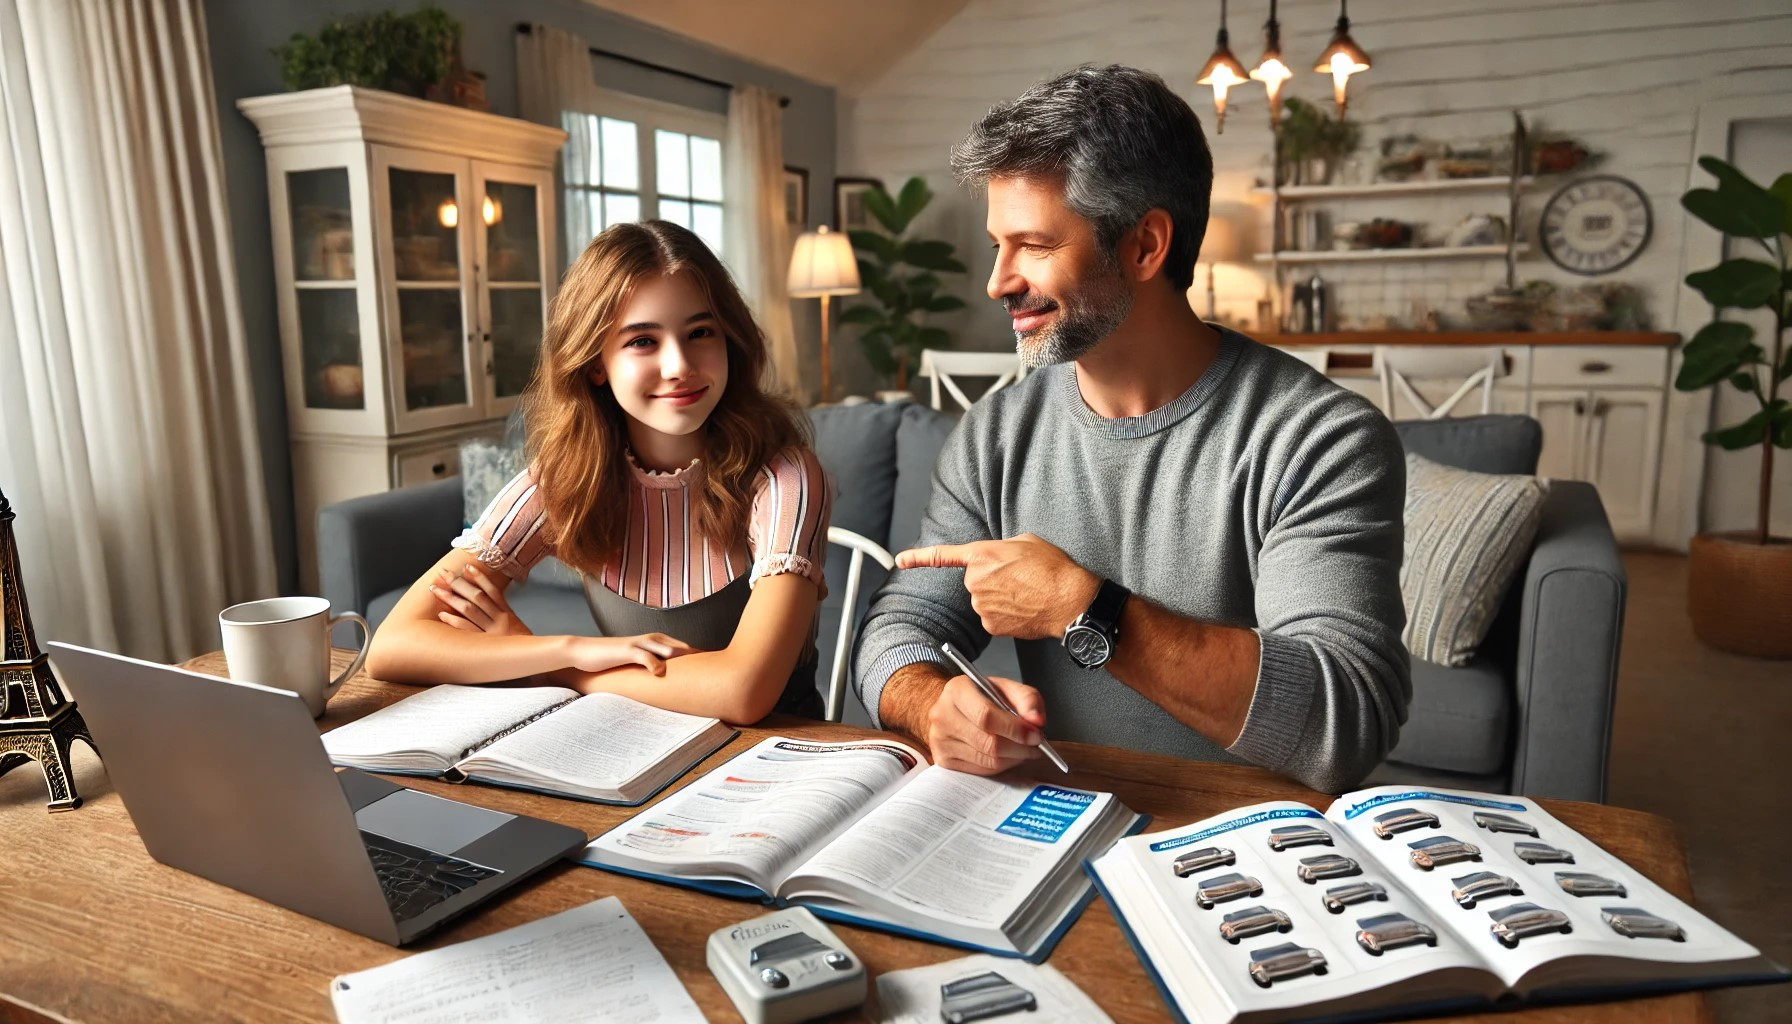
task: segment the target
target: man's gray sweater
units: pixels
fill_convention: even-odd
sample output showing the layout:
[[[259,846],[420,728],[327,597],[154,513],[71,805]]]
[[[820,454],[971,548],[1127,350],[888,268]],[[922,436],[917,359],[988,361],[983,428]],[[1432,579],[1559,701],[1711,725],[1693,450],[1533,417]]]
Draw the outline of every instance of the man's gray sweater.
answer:
[[[1201,621],[1255,629],[1262,643],[1259,675],[1244,727],[1232,746],[1223,749],[1111,675],[1075,666],[1057,639],[1016,641],[1023,680],[1043,693],[1049,737],[1109,744],[1201,760],[1249,762],[1283,772],[1316,789],[1337,792],[1357,784],[1393,747],[1411,695],[1399,586],[1405,477],[1402,445],[1391,425],[1375,408],[1292,357],[1224,330],[1218,357],[1191,388],[1170,403],[1140,417],[1105,419],[1083,403],[1073,363],[1048,367],[976,403],[945,444],[934,472],[932,494],[917,546],[1006,538],[1031,532],[1057,545],[1081,566],[1172,612]],[[963,569],[918,569],[895,572],[870,607],[855,659],[853,683],[875,722],[885,681],[902,666],[925,659],[948,665],[933,646],[943,640],[980,653],[989,642],[963,586]]]

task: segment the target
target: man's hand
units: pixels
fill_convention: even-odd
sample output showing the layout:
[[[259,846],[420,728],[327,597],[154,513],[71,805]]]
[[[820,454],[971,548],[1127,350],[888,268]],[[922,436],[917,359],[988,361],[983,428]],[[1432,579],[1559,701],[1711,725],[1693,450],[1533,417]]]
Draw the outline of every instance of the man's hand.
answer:
[[[1061,637],[1071,622],[1088,608],[1100,587],[1100,578],[1077,564],[1064,551],[1035,535],[1023,534],[1011,539],[909,549],[896,555],[896,564],[901,569],[958,567],[966,569],[964,583],[984,630],[993,636],[1033,639]]]
[[[1021,683],[996,676],[992,681],[1021,716],[1010,715],[991,702],[967,676],[959,675],[942,682],[940,669],[931,663],[917,663],[899,670],[887,683],[882,707],[887,724],[909,732],[927,746],[933,763],[946,768],[981,775],[995,774],[1041,755],[1036,746],[1043,737],[1044,705],[1038,691]],[[911,713],[902,715],[902,706]]]

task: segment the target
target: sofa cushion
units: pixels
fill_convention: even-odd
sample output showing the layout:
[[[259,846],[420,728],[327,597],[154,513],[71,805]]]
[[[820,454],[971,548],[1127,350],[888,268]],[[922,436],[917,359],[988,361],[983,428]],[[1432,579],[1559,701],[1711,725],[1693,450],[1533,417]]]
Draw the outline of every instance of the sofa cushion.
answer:
[[[1395,422],[1394,426],[1406,450],[1441,464],[1482,473],[1517,474],[1535,474],[1541,449],[1542,437],[1540,424],[1527,415],[1485,415],[1437,420]]]
[[[1546,485],[1532,476],[1477,473],[1445,466],[1410,451],[1406,457],[1407,479],[1404,550],[1400,582],[1407,620],[1402,639],[1414,658],[1457,667],[1466,664],[1491,627],[1503,597],[1527,557],[1539,523]]]
[[[889,537],[892,554],[913,545],[920,535],[922,522],[932,490],[934,470],[945,441],[960,420],[917,403],[903,403],[900,425],[896,434],[896,482]]]
[[[1411,664],[1413,696],[1398,741],[1386,760],[1420,767],[1463,773],[1486,774],[1504,771],[1509,759],[1513,690],[1495,660],[1482,655],[1455,669],[1415,659]]]
[[[863,402],[852,406],[825,406],[806,410],[812,429],[814,450],[835,488],[830,525],[856,532],[882,545],[888,545],[891,507],[896,484],[896,433],[902,410],[897,406]]]

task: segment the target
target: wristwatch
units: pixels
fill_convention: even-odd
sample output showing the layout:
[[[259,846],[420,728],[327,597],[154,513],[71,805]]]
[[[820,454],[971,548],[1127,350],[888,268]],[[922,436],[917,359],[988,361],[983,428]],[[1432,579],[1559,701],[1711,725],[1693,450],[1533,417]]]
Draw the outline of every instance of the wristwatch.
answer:
[[[1106,664],[1113,656],[1118,637],[1119,622],[1123,609],[1131,594],[1128,589],[1110,580],[1103,579],[1097,594],[1087,610],[1070,623],[1064,632],[1063,643],[1071,659],[1085,669],[1094,670]]]

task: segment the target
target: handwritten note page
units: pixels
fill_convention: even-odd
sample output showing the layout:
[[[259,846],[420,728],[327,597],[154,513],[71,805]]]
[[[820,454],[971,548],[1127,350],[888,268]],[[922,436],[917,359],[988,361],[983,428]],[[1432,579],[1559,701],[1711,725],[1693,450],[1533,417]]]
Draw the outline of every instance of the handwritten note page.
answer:
[[[704,1018],[670,967],[617,897],[607,897],[559,914],[485,937],[418,954],[387,965],[333,979],[330,994],[341,1024],[499,1024],[559,1020],[574,1020],[621,1024],[701,1024]]]

